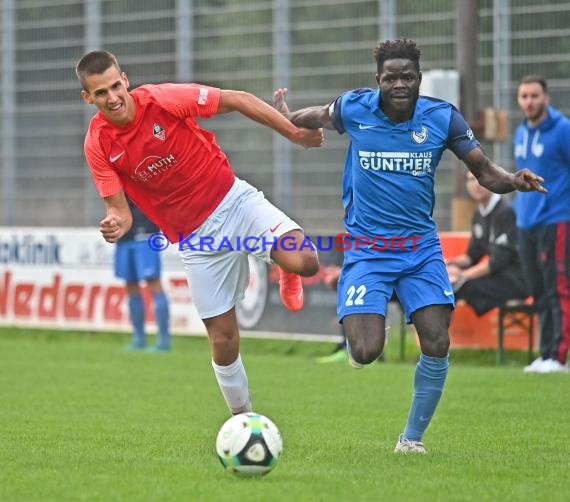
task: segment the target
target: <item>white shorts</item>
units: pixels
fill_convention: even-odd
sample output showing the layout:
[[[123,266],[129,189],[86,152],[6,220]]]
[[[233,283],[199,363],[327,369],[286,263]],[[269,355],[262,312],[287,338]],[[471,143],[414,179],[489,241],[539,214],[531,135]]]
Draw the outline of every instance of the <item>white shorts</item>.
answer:
[[[302,228],[268,201],[263,193],[237,177],[232,187],[219,205],[204,223],[189,236],[178,243],[182,248],[180,254],[186,271],[188,283],[194,303],[201,319],[213,317],[227,312],[243,299],[249,280],[249,270],[248,255],[251,254],[267,262],[271,262],[270,253],[274,241],[287,232]]]

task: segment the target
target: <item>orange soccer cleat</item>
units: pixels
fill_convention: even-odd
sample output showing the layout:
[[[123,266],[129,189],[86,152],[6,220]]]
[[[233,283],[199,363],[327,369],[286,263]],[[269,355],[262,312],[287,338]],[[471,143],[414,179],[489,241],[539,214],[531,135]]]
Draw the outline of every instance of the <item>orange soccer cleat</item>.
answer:
[[[280,274],[280,278],[279,282],[280,288],[279,290],[281,299],[284,306],[288,309],[294,312],[301,310],[304,304],[304,296],[301,278],[298,274],[287,272],[280,268],[279,267]]]

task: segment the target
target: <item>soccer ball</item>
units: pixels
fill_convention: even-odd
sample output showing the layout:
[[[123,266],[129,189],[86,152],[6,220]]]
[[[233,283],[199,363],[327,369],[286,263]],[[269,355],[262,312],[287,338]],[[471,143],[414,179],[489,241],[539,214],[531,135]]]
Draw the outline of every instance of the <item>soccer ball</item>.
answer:
[[[267,474],[274,468],[282,452],[282,440],[281,435],[277,427],[268,417],[252,412],[248,412],[233,416],[223,424],[217,436],[216,443],[216,449],[219,459],[226,470],[241,476],[259,476]]]

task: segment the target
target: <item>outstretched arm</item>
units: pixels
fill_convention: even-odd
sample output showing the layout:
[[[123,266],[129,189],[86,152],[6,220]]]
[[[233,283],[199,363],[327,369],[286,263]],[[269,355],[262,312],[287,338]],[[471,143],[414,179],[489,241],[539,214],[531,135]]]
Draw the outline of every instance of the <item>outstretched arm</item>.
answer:
[[[257,122],[271,128],[291,141],[306,148],[322,146],[324,140],[322,130],[313,130],[306,128],[301,128],[295,125],[288,120],[280,113],[271,106],[255,96],[247,92],[230,90],[221,90],[221,94],[220,101],[217,113],[226,113],[236,111]]]
[[[480,147],[476,147],[467,154],[462,160],[477,179],[479,184],[493,192],[498,193],[506,193],[516,190],[524,192],[535,191],[546,193],[548,191],[540,184],[545,180],[527,169],[523,169],[513,174],[508,172],[500,166],[496,164],[488,158]]]
[[[279,111],[296,126],[311,129],[326,128],[324,129],[335,130],[329,115],[329,105],[308,107],[292,112],[291,113],[285,100],[288,92],[288,88],[279,88],[274,92],[273,99],[273,106]]]
[[[132,227],[132,214],[123,190],[120,190],[119,192],[111,196],[104,198],[107,214],[105,218],[100,223],[100,231],[107,242],[115,243]]]

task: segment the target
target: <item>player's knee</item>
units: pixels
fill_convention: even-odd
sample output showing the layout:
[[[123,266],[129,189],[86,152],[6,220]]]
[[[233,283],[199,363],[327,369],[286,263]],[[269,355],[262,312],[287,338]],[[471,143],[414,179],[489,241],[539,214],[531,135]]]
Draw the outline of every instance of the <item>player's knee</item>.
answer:
[[[149,291],[153,296],[157,294],[162,293],[162,287],[160,277],[150,279],[146,281],[147,283],[147,287]]]
[[[381,351],[376,350],[374,351],[361,351],[355,353],[351,352],[352,359],[359,364],[363,365],[367,365],[372,363],[378,359],[381,355]]]
[[[378,359],[382,352],[383,347],[378,345],[358,344],[354,347],[351,343],[350,348],[350,353],[353,360],[358,363],[364,365],[370,364]]]
[[[226,365],[231,364],[237,357],[239,350],[239,346],[236,337],[239,336],[225,331],[221,331],[209,335],[212,353],[216,361],[224,361],[218,364]]]
[[[295,273],[302,276],[308,277],[316,275],[319,270],[319,262],[318,257],[316,253],[304,253],[296,255],[288,264],[288,266],[282,265],[287,271]]]
[[[444,357],[448,354],[450,345],[449,336],[441,336],[435,338],[431,340],[425,340],[422,344],[422,352],[426,355],[439,358]]]
[[[319,270],[319,261],[316,253],[311,254],[303,255],[302,265],[302,269],[299,273],[300,275],[310,277],[308,276],[313,276],[317,274]]]
[[[231,332],[219,330],[209,330],[209,336],[211,343],[215,346],[227,344],[232,340]]]
[[[239,332],[236,325],[235,327],[232,323],[223,322],[215,318],[204,320],[208,335],[211,345],[216,349],[222,350],[226,347],[234,345],[239,337]]]

